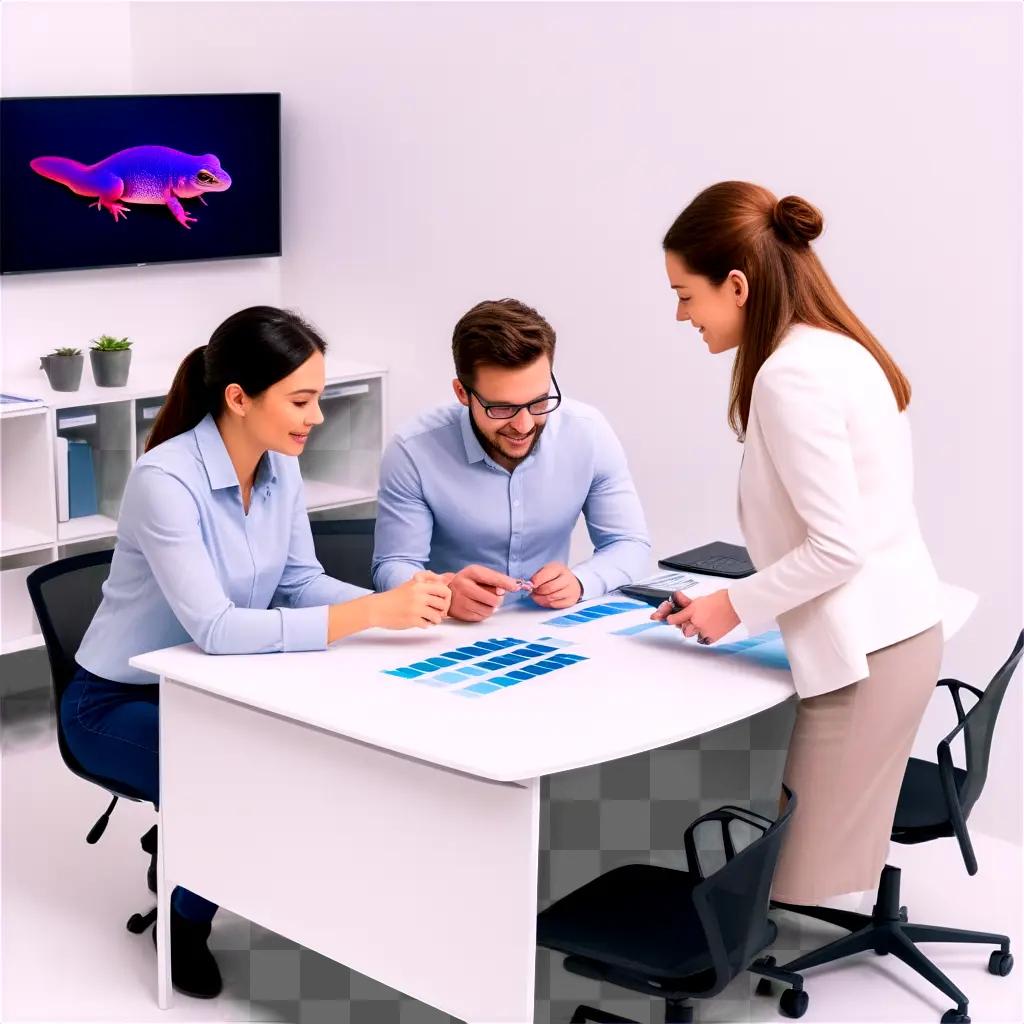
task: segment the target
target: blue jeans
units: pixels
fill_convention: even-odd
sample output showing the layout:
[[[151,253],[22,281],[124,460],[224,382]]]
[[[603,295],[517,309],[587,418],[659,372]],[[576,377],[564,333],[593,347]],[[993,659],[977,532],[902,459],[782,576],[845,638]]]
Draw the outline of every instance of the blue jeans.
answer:
[[[74,678],[64,693],[59,711],[67,745],[85,770],[113,781],[120,781],[145,795],[156,807],[159,795],[158,773],[159,701],[159,686],[120,683],[102,678],[79,666]],[[197,922],[209,922],[218,909],[216,905],[181,887],[176,887],[171,898],[172,906],[181,916]]]

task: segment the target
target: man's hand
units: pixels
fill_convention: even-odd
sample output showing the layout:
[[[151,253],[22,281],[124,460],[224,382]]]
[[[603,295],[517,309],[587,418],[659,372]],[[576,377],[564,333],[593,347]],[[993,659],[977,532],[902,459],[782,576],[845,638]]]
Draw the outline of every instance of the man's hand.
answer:
[[[518,582],[506,575],[480,565],[469,565],[457,573],[442,575],[453,595],[448,614],[453,618],[469,622],[479,622],[488,618],[502,605],[504,593],[518,590]]]
[[[582,585],[569,568],[562,564],[553,562],[545,565],[532,576],[530,581],[534,586],[531,596],[535,603],[545,608],[560,609],[574,605],[580,600],[582,593]]]

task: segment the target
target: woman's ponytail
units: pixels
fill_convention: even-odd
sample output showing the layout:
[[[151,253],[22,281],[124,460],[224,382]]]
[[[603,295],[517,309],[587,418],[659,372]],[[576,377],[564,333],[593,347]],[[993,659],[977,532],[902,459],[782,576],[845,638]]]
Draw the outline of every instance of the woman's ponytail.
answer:
[[[207,346],[203,345],[193,350],[181,363],[176,373],[170,390],[155,420],[145,445],[146,452],[167,440],[192,429],[211,411],[205,371],[205,357]]]

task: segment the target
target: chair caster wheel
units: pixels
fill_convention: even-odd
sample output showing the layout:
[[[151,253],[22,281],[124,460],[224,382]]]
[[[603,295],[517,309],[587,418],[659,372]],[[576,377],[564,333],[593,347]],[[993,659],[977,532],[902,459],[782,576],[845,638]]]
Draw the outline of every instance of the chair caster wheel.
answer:
[[[1011,972],[1013,965],[1013,957],[1011,953],[997,950],[991,953],[988,966],[989,972],[994,975],[1005,976]]]
[[[969,1015],[959,1012],[956,1008],[948,1010],[944,1013],[941,1019],[941,1024],[970,1024],[971,1019]]]
[[[781,996],[779,1006],[780,1012],[785,1016],[792,1018],[800,1018],[805,1014],[809,1004],[809,997],[806,992],[802,990],[786,989]]]

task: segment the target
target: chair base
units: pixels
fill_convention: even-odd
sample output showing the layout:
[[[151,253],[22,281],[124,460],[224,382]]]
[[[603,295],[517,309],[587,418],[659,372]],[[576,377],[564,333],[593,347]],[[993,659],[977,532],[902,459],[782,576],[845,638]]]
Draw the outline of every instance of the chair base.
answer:
[[[990,973],[1007,975],[1012,967],[1008,936],[1004,935],[910,923],[907,908],[900,906],[900,869],[886,865],[881,873],[876,902],[870,916],[832,908],[771,902],[771,909],[781,909],[837,925],[851,933],[795,959],[783,966],[786,971],[799,972],[869,950],[879,955],[893,954],[958,1004],[941,1018],[947,1024],[969,1024],[967,996],[917,948],[916,943],[927,942],[977,943],[999,945],[999,951],[992,954],[989,963]]]
[[[654,983],[647,979],[626,975],[585,957],[570,955],[564,961],[565,970],[582,976],[604,981],[665,1001],[665,1024],[693,1024],[693,1008],[689,1000],[704,997],[697,991],[687,991],[678,978],[675,985],[670,981]],[[762,994],[771,993],[771,978],[788,986],[781,995],[779,1009],[784,1016],[798,1018],[803,1016],[809,1006],[809,998],[803,988],[803,978],[786,967],[778,967],[774,957],[768,956],[754,961],[746,970],[762,977],[757,991]],[[571,1018],[572,1024],[638,1024],[634,1021],[593,1007],[579,1005]],[[705,990],[708,996],[718,991],[716,987]],[[713,979],[713,971],[704,974]]]

